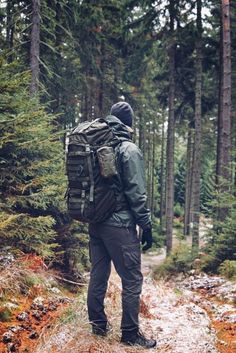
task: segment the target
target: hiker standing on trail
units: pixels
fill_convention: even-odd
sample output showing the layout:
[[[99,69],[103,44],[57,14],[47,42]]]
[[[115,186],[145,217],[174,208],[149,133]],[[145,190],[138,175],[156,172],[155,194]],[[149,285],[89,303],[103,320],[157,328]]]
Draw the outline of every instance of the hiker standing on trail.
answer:
[[[139,315],[140,299],[143,277],[141,271],[141,257],[140,240],[137,234],[136,225],[140,226],[143,230],[142,241],[144,251],[152,247],[152,228],[151,224],[150,213],[146,206],[145,174],[142,155],[140,150],[131,140],[133,113],[131,106],[125,102],[118,102],[112,106],[110,114],[106,119],[107,122],[121,142],[116,148],[116,160],[118,173],[113,178],[113,187],[115,194],[117,203],[116,210],[105,221],[89,224],[91,268],[90,280],[87,299],[89,319],[92,326],[92,330],[95,335],[106,336],[110,329],[104,309],[104,301],[111,269],[111,260],[122,282],[122,316],[121,327],[122,333],[121,342],[130,345],[138,345],[147,348],[151,348],[156,345],[156,341],[152,339],[147,339],[139,332]]]

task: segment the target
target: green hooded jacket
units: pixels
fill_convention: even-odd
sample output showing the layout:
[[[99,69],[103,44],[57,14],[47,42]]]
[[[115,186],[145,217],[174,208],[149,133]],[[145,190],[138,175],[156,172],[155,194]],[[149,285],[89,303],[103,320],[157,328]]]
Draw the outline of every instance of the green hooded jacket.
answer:
[[[147,198],[146,193],[146,188],[145,173],[142,153],[138,147],[131,141],[131,133],[128,127],[122,123],[119,119],[114,116],[109,115],[106,119],[112,129],[122,142],[117,149],[116,156],[118,171],[118,175],[114,179],[113,187],[115,192],[119,211],[114,212],[110,217],[103,222],[103,224],[121,227],[134,227],[138,225],[144,230],[151,228],[151,222],[150,211],[146,205]]]

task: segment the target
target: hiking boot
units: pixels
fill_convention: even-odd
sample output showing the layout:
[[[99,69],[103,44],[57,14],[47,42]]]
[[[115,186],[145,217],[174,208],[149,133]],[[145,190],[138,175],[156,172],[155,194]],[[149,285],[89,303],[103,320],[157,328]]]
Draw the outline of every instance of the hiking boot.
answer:
[[[122,332],[121,342],[127,345],[134,346],[139,346],[145,348],[152,348],[156,346],[156,340],[152,339],[149,339],[145,338],[143,334],[139,331],[135,330],[136,331],[128,331]]]
[[[108,336],[106,335],[112,331],[112,325],[111,327],[110,323],[108,323],[104,326],[92,325],[92,333],[98,336],[102,336],[103,337]]]

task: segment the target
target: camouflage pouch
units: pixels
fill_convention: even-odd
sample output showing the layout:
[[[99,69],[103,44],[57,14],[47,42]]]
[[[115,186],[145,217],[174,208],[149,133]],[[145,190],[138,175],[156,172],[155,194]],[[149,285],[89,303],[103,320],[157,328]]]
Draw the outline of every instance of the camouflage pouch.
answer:
[[[103,146],[97,150],[97,155],[99,163],[100,169],[100,174],[105,178],[109,178],[113,176],[117,175],[117,172],[115,155],[113,147],[105,146]]]

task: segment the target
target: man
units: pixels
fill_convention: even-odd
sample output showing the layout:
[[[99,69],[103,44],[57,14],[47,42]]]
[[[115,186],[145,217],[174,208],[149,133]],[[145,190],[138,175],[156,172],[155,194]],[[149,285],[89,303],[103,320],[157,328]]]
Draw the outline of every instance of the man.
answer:
[[[125,102],[118,102],[112,106],[110,114],[106,119],[108,123],[122,142],[119,146],[116,152],[118,175],[113,178],[113,187],[115,191],[117,202],[117,210],[107,219],[103,223],[89,225],[91,262],[92,266],[87,300],[89,317],[92,327],[93,333],[105,337],[109,330],[109,326],[106,315],[104,311],[104,300],[111,269],[111,260],[122,282],[122,316],[121,327],[122,333],[121,342],[130,345],[138,345],[147,348],[151,348],[156,345],[156,341],[152,339],[147,339],[140,333],[138,315],[139,317],[140,296],[142,287],[141,258],[140,242],[136,230],[136,225],[140,226],[143,230],[142,241],[144,251],[152,247],[152,237],[150,213],[146,206],[145,175],[141,151],[131,140],[133,113],[131,106]]]

